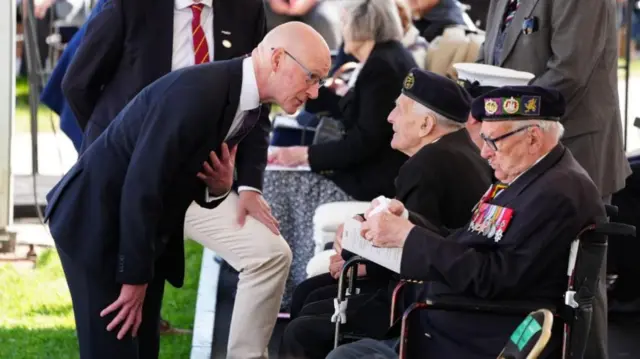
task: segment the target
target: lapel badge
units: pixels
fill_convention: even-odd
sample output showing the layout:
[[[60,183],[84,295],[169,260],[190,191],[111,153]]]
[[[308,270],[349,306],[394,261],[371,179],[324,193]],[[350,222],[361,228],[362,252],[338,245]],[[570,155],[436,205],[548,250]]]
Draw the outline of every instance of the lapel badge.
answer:
[[[225,40],[222,41],[222,43],[223,47],[227,48],[231,48],[232,45],[230,41],[225,39]]]
[[[535,17],[529,17],[525,18],[525,19],[522,26],[522,30],[523,34],[528,35],[529,35],[538,30],[538,18],[534,16]]]

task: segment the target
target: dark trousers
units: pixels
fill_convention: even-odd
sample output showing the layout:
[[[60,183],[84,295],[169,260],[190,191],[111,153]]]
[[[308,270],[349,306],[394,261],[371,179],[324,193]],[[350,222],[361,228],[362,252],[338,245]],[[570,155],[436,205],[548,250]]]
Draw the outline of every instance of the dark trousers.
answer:
[[[150,283],[147,290],[143,307],[143,319],[136,338],[131,337],[131,331],[121,340],[116,339],[120,325],[110,333],[106,329],[107,325],[114,319],[118,311],[112,313],[104,317],[100,317],[100,312],[112,303],[119,297],[121,285],[111,280],[107,280],[94,275],[75,263],[63,251],[58,251],[72,299],[81,359],[157,359],[159,352],[159,322],[161,303],[164,287],[164,279],[159,277]]]
[[[335,328],[335,323],[331,323],[331,317],[334,311],[333,298],[310,303],[301,310],[298,317],[288,324],[283,335],[278,358],[287,359],[320,358],[324,359],[333,348]],[[341,333],[356,333],[367,337],[382,338],[389,327],[389,303],[387,299],[387,288],[378,290],[374,293],[360,294],[348,297],[347,322],[341,325]]]

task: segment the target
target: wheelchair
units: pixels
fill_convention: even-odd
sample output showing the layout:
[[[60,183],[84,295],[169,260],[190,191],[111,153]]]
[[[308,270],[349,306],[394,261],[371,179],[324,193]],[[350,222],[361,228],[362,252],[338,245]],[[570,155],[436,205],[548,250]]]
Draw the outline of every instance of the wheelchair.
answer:
[[[564,302],[550,303],[519,301],[492,301],[456,296],[432,298],[413,303],[404,311],[401,318],[396,318],[397,297],[403,288],[409,284],[422,282],[409,279],[404,279],[399,282],[393,293],[390,313],[390,328],[400,323],[400,340],[399,359],[407,358],[409,342],[409,317],[417,311],[424,310],[454,311],[490,314],[504,316],[526,316],[541,311],[549,313],[563,324],[562,359],[581,359],[585,353],[591,322],[594,295],[597,290],[599,275],[604,258],[609,236],[628,236],[635,237],[635,227],[627,224],[610,222],[608,218],[617,215],[618,207],[606,205],[607,218],[583,228],[572,242],[568,260],[567,277],[567,288],[564,295]],[[337,298],[333,301],[336,310],[332,319],[335,323],[334,346],[365,338],[357,333],[340,333],[340,325],[347,322],[346,311],[348,304],[348,293],[356,292],[357,265],[370,262],[362,257],[354,256],[344,263],[339,279]],[[533,351],[534,345],[525,345],[526,353],[521,349],[515,352],[512,343],[508,343],[499,359],[537,358],[529,354],[540,353],[542,349]]]

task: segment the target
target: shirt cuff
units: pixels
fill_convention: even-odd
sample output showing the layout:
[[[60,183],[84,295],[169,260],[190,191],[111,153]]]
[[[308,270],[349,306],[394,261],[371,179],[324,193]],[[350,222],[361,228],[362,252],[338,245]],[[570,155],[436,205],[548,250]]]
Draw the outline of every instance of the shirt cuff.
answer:
[[[403,218],[408,220],[409,218],[409,211],[405,208],[401,216]]]
[[[239,186],[238,188],[238,192],[247,191],[251,191],[256,192],[260,194],[262,194],[261,190],[258,189],[253,187],[247,186]]]
[[[223,195],[219,196],[213,196],[209,193],[208,189],[209,188],[205,189],[205,202],[209,203],[214,201],[219,200],[226,197],[231,191],[232,190],[230,190]]]

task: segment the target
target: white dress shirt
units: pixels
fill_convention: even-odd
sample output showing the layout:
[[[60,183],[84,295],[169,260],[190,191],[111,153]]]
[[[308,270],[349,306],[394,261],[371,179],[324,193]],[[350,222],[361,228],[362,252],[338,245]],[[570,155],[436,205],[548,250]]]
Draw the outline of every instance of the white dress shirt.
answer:
[[[204,5],[200,17],[200,23],[205,35],[208,47],[210,60],[214,58],[213,13],[212,0],[203,0],[199,1],[187,0],[175,0],[173,24],[173,40],[172,63],[172,71],[195,64],[195,50],[193,45],[192,26],[193,15],[191,5],[200,3]]]
[[[255,71],[251,57],[248,57],[243,60],[242,67],[242,81],[238,106],[236,113],[225,139],[228,139],[240,129],[242,122],[248,111],[258,108],[260,106],[260,102]],[[238,186],[238,192],[249,190],[260,193],[259,189],[247,186]],[[210,197],[207,189],[206,194],[206,201],[208,202],[225,197],[229,193],[216,197]]]

